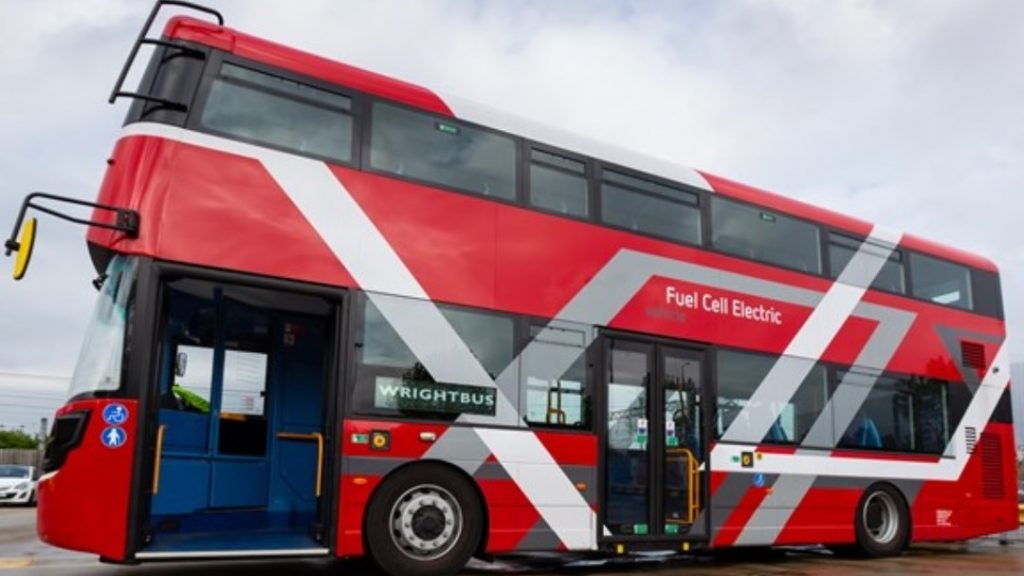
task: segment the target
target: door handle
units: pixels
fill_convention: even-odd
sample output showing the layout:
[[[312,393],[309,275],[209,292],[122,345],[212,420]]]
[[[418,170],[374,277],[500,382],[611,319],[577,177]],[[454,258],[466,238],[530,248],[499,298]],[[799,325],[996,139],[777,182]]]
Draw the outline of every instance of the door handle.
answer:
[[[158,428],[157,435],[155,453],[153,475],[152,494],[155,495],[159,492],[160,477],[162,454],[162,448],[166,426],[161,424]]]
[[[276,435],[277,439],[290,440],[317,441],[317,465],[315,487],[315,494],[318,499],[322,495],[322,476],[324,452],[324,435],[318,432],[310,433],[278,432]]]

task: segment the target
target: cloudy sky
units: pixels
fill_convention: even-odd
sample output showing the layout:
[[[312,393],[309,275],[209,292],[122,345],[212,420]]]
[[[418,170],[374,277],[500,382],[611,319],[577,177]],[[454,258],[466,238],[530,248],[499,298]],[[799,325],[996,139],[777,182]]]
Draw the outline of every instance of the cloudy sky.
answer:
[[[1024,221],[1024,73],[1024,3],[1013,0],[935,0],[873,1],[767,0],[620,2],[565,1],[278,1],[206,0],[225,14],[228,25],[280,42],[491,105],[516,114],[712,172],[989,256],[1001,266],[1010,333],[1024,329],[1024,245],[1014,235]],[[151,4],[141,0],[0,0],[0,177],[0,222],[6,235],[22,194],[37,189],[87,198],[94,197],[127,104],[108,105],[105,98]],[[0,276],[0,424],[38,428],[38,417],[56,405],[74,364],[95,293],[81,229],[43,219],[32,272],[19,285]],[[1015,358],[1024,360],[1023,336],[1011,348]]]

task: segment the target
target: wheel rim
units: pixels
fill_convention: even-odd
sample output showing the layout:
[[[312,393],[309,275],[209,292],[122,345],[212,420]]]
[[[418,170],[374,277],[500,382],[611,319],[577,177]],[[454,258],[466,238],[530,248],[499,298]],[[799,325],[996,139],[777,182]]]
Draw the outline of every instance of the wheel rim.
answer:
[[[898,508],[893,496],[886,492],[878,491],[868,496],[863,509],[863,524],[868,534],[873,541],[879,544],[888,544],[894,540],[900,528],[900,522]]]
[[[462,531],[462,511],[457,499],[447,490],[437,485],[418,485],[404,492],[391,509],[390,517],[392,541],[408,557],[422,561],[434,560],[443,556],[451,550],[459,539]]]

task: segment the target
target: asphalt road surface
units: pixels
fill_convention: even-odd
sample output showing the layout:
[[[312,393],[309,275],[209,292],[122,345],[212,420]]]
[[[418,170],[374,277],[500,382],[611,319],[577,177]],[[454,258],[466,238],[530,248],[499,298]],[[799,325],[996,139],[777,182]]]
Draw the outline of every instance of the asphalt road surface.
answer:
[[[734,550],[718,554],[667,558],[617,558],[604,560],[563,555],[540,555],[510,558],[491,564],[474,562],[465,574],[479,576],[509,574],[540,576],[569,573],[579,576],[665,576],[682,574],[686,576],[780,575],[793,576],[829,576],[926,574],[932,576],[1024,575],[1024,530],[1010,537],[1009,545],[1001,545],[994,538],[953,545],[920,545],[898,558],[867,560],[834,556],[820,548],[779,550],[755,552]],[[34,509],[0,507],[0,575],[99,575],[122,576],[147,575],[309,575],[359,576],[375,574],[365,563],[310,560],[153,564],[130,567],[103,565],[92,556],[52,548],[37,540],[34,527]]]

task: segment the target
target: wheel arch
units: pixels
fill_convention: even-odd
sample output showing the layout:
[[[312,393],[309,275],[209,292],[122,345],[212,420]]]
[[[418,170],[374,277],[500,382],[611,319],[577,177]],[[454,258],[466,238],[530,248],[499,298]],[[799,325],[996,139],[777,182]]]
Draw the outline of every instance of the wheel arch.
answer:
[[[912,543],[914,522],[913,517],[913,511],[904,488],[900,483],[888,480],[879,480],[872,483],[865,487],[861,493],[854,514],[858,514],[861,507],[861,501],[871,492],[881,487],[885,487],[890,489],[898,496],[906,514],[906,534],[901,549],[904,550]],[[859,521],[855,516],[854,522]]]
[[[476,552],[473,556],[480,557],[485,556],[488,543],[490,522],[487,502],[476,479],[462,468],[447,461],[432,459],[424,459],[405,463],[388,472],[376,485],[370,495],[362,515],[362,537],[364,550],[368,550],[366,540],[367,533],[366,526],[368,519],[367,511],[370,503],[377,497],[382,486],[390,479],[400,472],[413,468],[418,468],[429,465],[435,465],[463,478],[472,488],[478,503],[481,515],[482,529]]]

